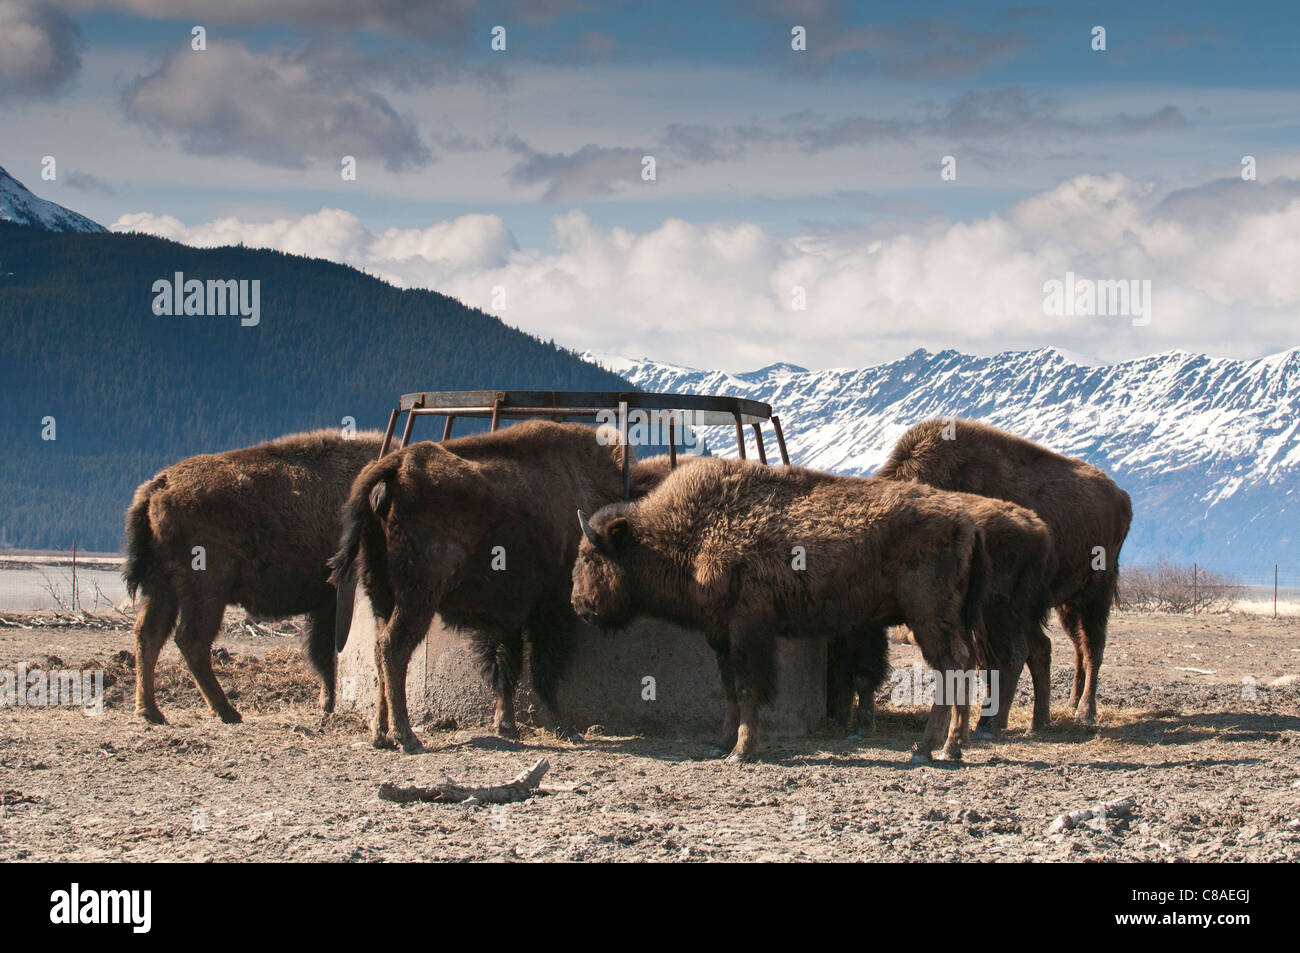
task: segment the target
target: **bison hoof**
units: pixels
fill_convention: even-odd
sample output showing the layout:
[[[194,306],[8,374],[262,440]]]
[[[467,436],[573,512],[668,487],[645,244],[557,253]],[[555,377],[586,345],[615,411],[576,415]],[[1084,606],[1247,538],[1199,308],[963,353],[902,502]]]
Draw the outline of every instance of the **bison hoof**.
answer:
[[[335,705],[335,698],[333,692],[326,693],[323,690],[319,698],[319,703],[323,713],[328,714],[334,713]]]
[[[395,737],[394,740],[404,754],[412,755],[423,754],[426,750],[412,732],[402,737]]]
[[[976,728],[973,735],[977,739],[991,741],[998,739],[998,731],[992,726],[981,723]]]
[[[494,725],[494,732],[498,737],[510,739],[517,739],[519,735],[519,730],[516,724],[512,722],[508,723],[502,722]]]
[[[226,724],[238,724],[242,723],[242,717],[237,710],[230,708],[230,709],[214,713]]]
[[[962,752],[956,748],[949,749],[945,748],[939,754],[935,756],[935,760],[939,761],[954,762],[961,762],[963,758]]]
[[[381,750],[394,748],[395,744],[386,732],[380,732],[376,731],[372,732],[371,739],[372,746]]]
[[[1095,716],[1092,712],[1082,711],[1076,712],[1075,720],[1078,725],[1086,727],[1095,727]]]
[[[855,730],[845,736],[845,740],[851,743],[860,743],[865,741],[865,736],[861,731]]]
[[[742,751],[738,748],[731,751],[725,759],[725,763],[732,764],[739,764],[754,761],[756,757],[755,753]]]
[[[571,744],[582,744],[585,740],[582,734],[570,727],[557,727],[552,731],[557,739]]]
[[[159,709],[155,708],[138,708],[135,713],[149,723],[156,725],[162,725],[166,724],[166,720]]]
[[[914,748],[909,759],[911,764],[927,764],[932,762],[933,758],[931,752],[918,748]]]

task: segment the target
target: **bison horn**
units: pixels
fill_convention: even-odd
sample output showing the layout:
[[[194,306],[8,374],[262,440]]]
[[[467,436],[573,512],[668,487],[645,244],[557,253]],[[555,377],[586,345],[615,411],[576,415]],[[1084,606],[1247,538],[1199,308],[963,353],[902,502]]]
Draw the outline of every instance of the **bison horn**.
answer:
[[[590,524],[585,514],[579,509],[577,513],[580,525],[584,535],[594,546],[600,543],[600,537]]]

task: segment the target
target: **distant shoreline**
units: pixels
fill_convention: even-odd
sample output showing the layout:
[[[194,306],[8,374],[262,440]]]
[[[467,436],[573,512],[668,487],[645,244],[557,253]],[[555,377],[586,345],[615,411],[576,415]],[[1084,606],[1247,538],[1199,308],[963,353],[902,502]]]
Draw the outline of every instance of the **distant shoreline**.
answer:
[[[73,554],[69,551],[27,550],[0,550],[0,571],[18,569],[36,566],[70,567],[73,562]],[[119,553],[84,552],[78,551],[76,555],[76,563],[96,566],[115,565],[122,563],[123,556]]]

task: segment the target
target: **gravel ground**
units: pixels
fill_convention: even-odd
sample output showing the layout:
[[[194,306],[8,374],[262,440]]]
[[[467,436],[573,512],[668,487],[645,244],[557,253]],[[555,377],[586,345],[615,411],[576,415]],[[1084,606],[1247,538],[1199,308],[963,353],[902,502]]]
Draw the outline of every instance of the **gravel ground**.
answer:
[[[216,670],[246,720],[229,727],[209,717],[171,645],[160,664],[159,700],[171,723],[152,728],[131,715],[131,633],[100,616],[74,626],[50,614],[6,614],[0,622],[0,667],[104,668],[107,684],[104,713],[87,717],[79,709],[0,708],[0,859],[9,860],[758,860],[1298,860],[1300,852],[1300,620],[1120,614],[1114,620],[1101,682],[1099,729],[1076,728],[1064,710],[1073,653],[1061,632],[1054,631],[1054,725],[1039,736],[1026,735],[1028,677],[1004,740],[969,744],[964,765],[910,765],[906,752],[922,730],[923,712],[883,704],[877,734],[855,745],[829,729],[811,737],[767,741],[762,762],[736,766],[705,760],[708,737],[614,737],[595,730],[578,746],[527,730],[520,741],[502,741],[481,730],[419,730],[431,753],[413,757],[372,749],[356,716],[321,717],[315,707],[316,689],[288,628],[253,636],[233,612]],[[543,757],[553,766],[544,784],[572,788],[507,806],[389,802],[377,798],[379,784],[432,785],[448,778],[475,785],[504,783]],[[1133,797],[1130,813],[1089,820],[1055,834],[1048,829],[1059,814]],[[911,664],[913,648],[895,644],[894,664]]]

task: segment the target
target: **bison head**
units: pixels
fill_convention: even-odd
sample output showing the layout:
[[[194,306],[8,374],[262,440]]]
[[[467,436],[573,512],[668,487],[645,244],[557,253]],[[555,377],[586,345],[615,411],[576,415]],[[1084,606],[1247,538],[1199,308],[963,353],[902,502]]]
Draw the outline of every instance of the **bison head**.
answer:
[[[572,606],[580,618],[603,629],[619,629],[625,627],[637,613],[634,607],[634,588],[631,571],[630,558],[635,545],[630,508],[625,504],[616,504],[603,509],[590,519],[579,510],[578,515],[583,535],[573,573]]]

